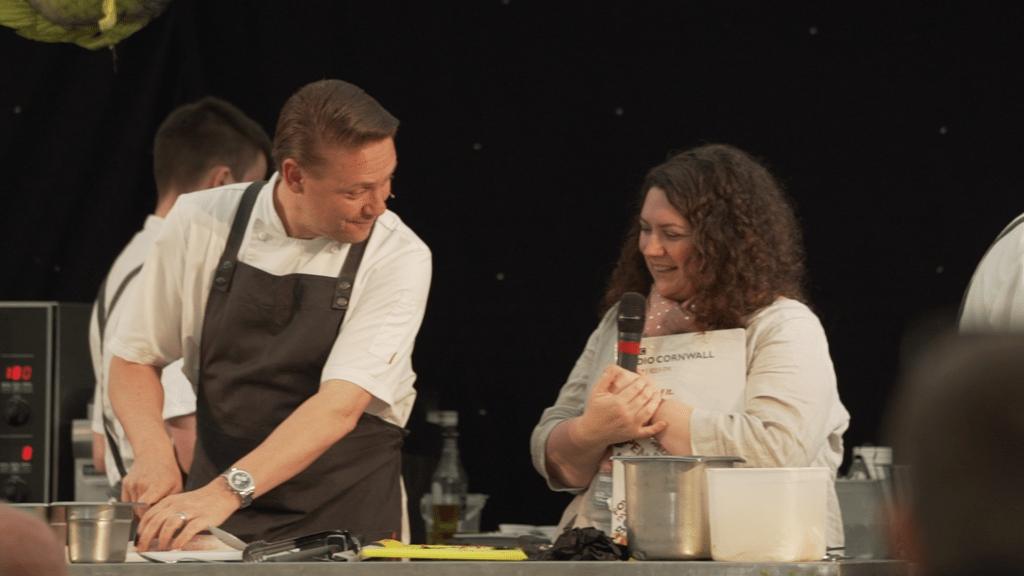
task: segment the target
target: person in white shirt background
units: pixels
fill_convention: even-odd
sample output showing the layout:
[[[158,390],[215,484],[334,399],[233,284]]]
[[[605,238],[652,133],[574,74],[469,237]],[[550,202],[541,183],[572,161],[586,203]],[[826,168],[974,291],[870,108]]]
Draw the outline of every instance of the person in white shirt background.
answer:
[[[963,298],[958,319],[958,325],[961,332],[1004,332],[1024,333],[1024,215],[1020,215],[1001,232],[978,264]]]
[[[108,391],[108,379],[111,354],[107,345],[115,333],[122,317],[123,304],[138,285],[137,275],[170,210],[181,195],[226,184],[263,179],[267,172],[271,151],[271,140],[261,126],[232,104],[216,97],[209,96],[197,101],[177,107],[163,120],[156,133],[153,145],[153,163],[157,196],[156,209],[146,219],[143,227],[117,257],[101,286],[91,318],[89,340],[96,385],[92,407],[93,461],[97,470],[106,473],[114,498],[120,498],[120,481],[134,463],[134,452],[111,406]],[[181,371],[181,361],[176,361],[162,370],[161,379],[165,393],[163,414],[183,475],[189,471],[195,437],[195,394],[191,384]]]

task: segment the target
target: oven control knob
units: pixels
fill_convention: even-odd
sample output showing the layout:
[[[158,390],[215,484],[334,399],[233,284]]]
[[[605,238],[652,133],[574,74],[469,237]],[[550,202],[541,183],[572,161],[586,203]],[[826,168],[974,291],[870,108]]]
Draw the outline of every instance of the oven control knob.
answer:
[[[4,481],[0,490],[0,495],[8,501],[12,503],[24,503],[29,501],[30,491],[26,482],[19,477],[15,476]]]
[[[32,410],[29,403],[19,396],[14,396],[8,400],[5,410],[5,419],[11,426],[23,426],[30,420]]]

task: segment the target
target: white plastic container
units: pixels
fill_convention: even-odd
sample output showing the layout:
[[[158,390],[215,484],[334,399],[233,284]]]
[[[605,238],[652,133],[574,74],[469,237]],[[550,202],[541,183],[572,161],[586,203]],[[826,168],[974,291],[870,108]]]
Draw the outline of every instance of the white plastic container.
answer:
[[[827,494],[831,475],[828,467],[812,468],[716,468],[707,470],[712,559],[718,561],[755,562],[773,561],[788,562],[817,561],[825,557],[827,542]]]

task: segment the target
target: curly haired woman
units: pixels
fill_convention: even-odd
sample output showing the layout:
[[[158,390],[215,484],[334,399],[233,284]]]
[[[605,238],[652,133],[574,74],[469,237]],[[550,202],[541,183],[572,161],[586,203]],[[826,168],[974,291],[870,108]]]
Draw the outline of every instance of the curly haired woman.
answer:
[[[825,333],[816,315],[805,305],[802,239],[792,207],[770,172],[746,153],[728,145],[705,145],[676,155],[649,171],[641,189],[641,210],[635,218],[604,297],[605,313],[552,407],[545,410],[531,438],[532,462],[553,489],[577,494],[559,525],[592,526],[608,531],[608,510],[601,510],[598,482],[607,481],[613,445],[652,436],[664,452],[677,455],[723,455],[743,457],[746,467],[829,467],[833,478],[843,458],[842,437],[850,418],[840,400]],[[746,359],[732,408],[680,400],[681,394],[667,395],[651,378],[615,367],[617,302],[628,291],[647,295],[643,338],[742,329],[737,358]],[[843,545],[842,523],[834,485],[828,487],[828,546]]]

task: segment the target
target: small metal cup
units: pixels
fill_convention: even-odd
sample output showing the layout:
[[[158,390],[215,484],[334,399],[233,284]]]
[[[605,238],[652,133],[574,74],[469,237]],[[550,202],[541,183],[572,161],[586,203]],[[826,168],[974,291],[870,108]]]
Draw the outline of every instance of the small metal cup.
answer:
[[[68,556],[71,563],[111,563],[124,561],[129,543],[135,503],[75,503],[69,502],[58,504],[66,516]],[[51,518],[55,514],[51,510]]]

